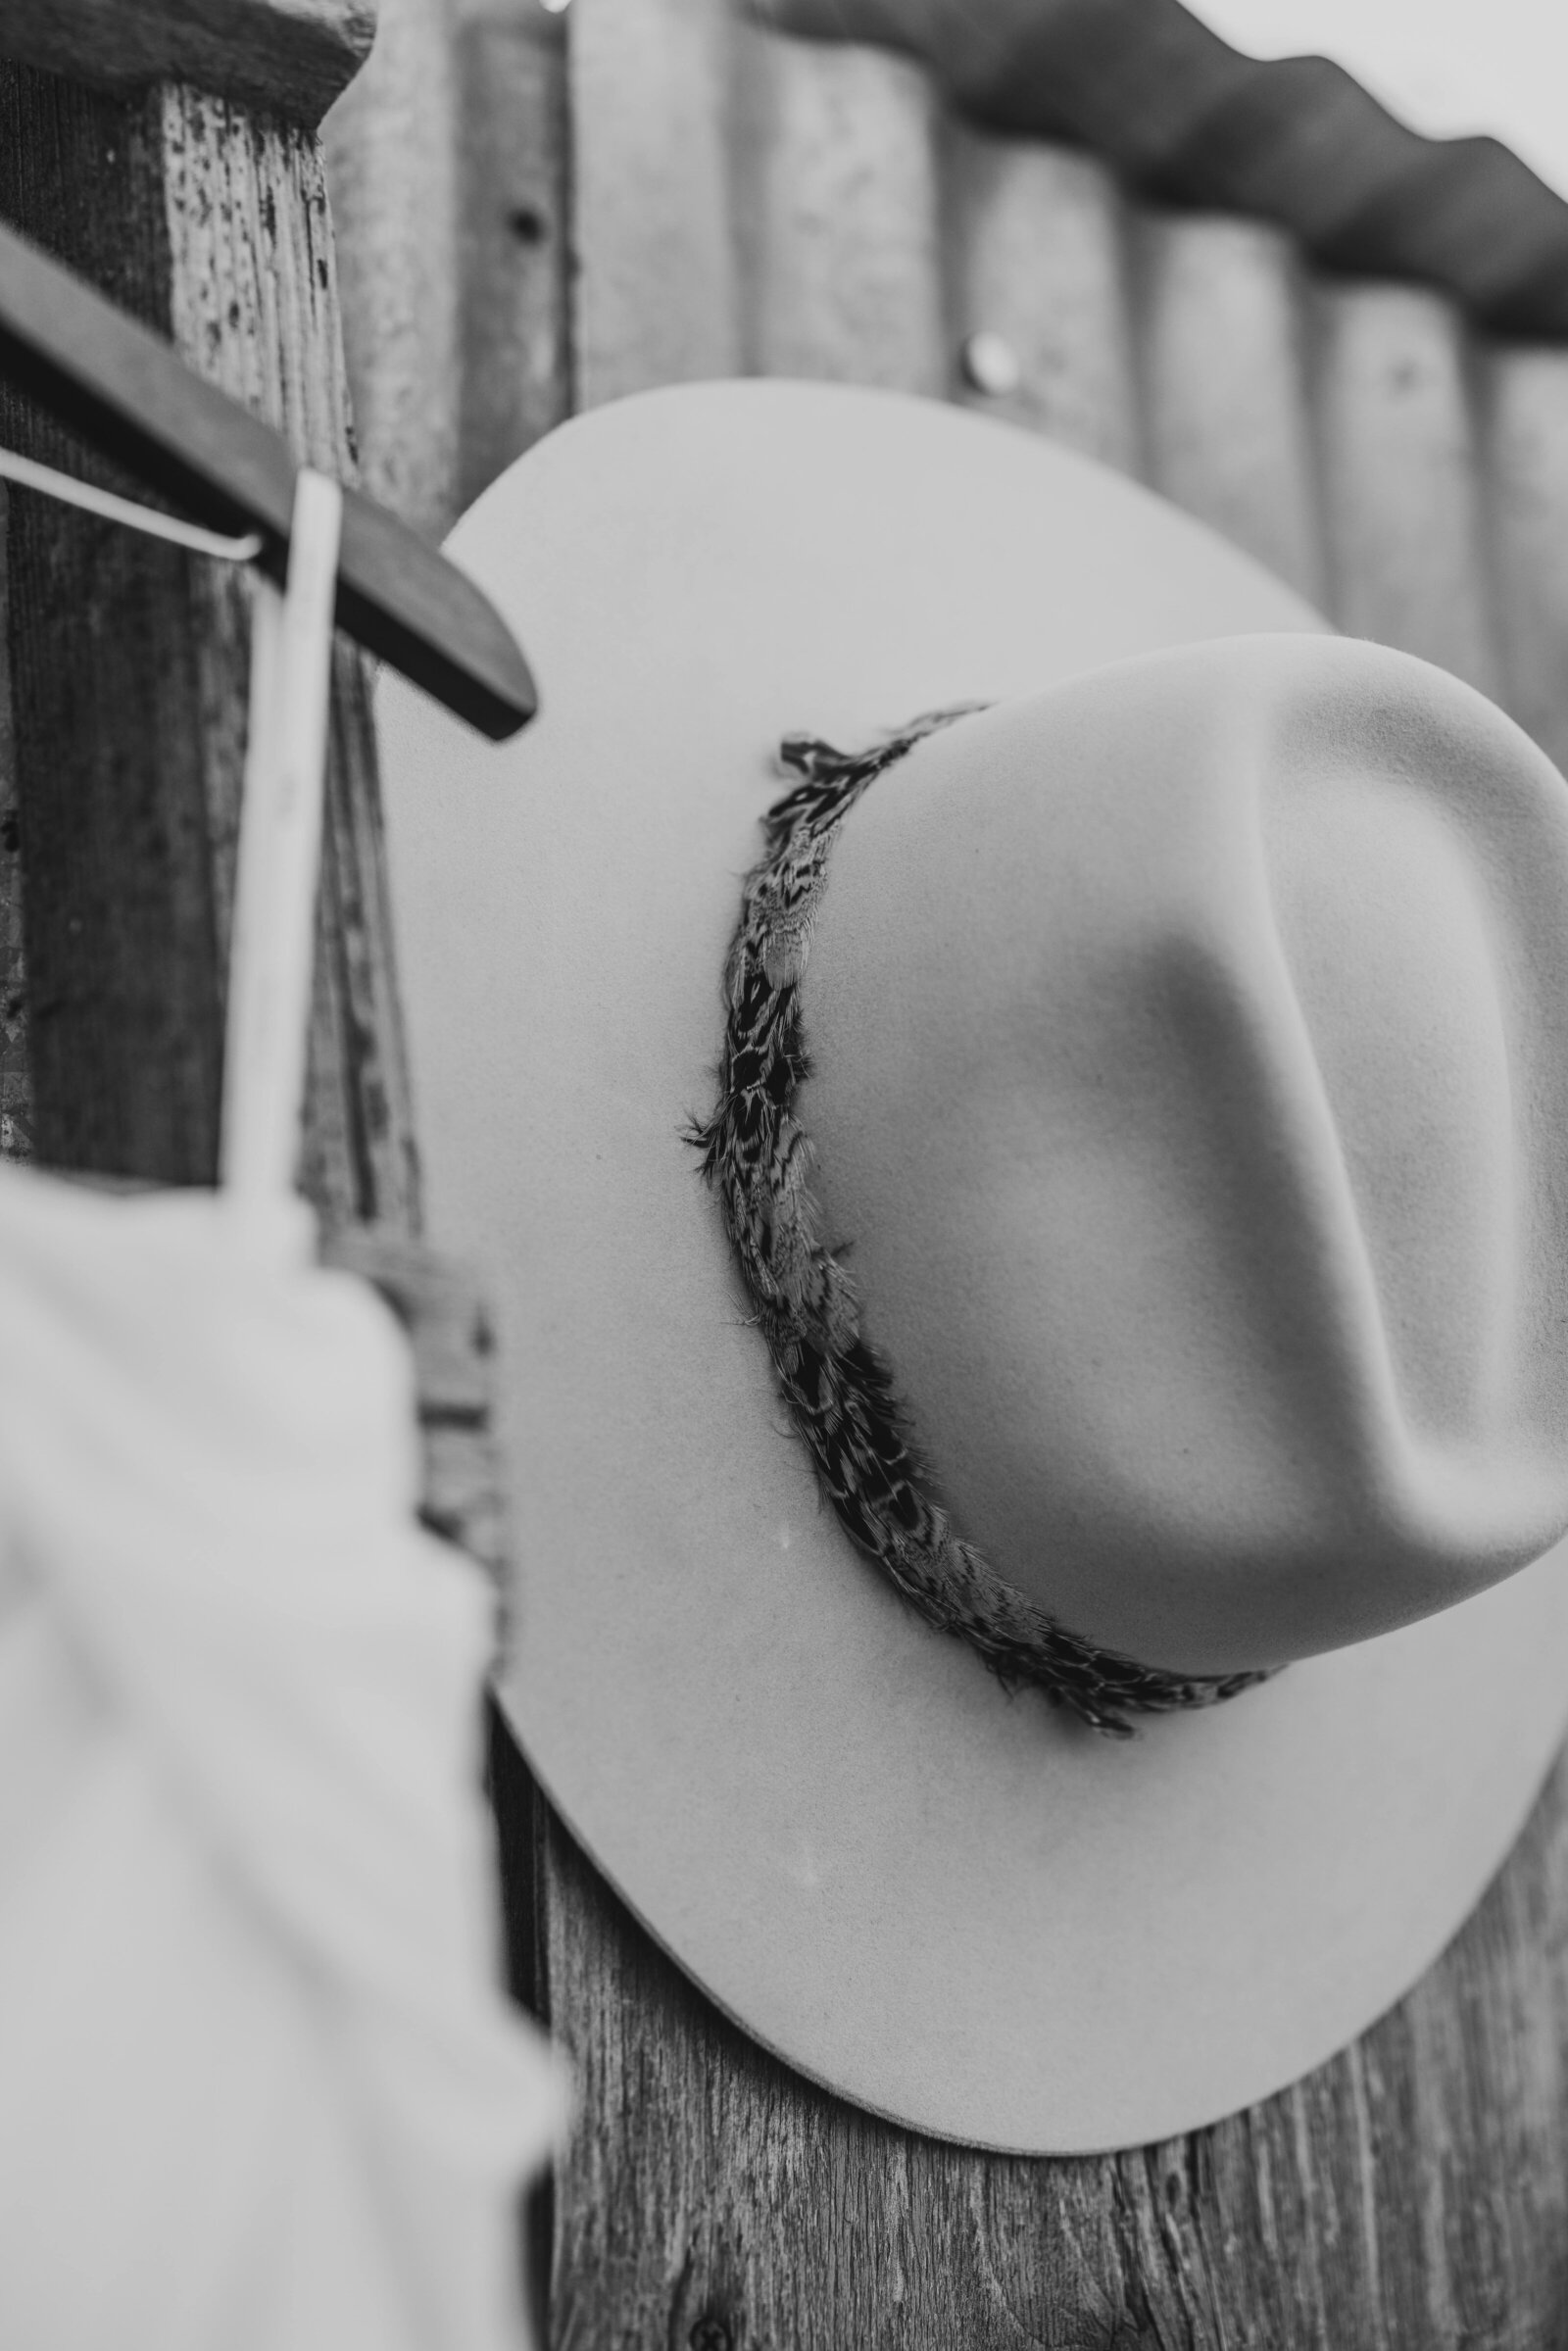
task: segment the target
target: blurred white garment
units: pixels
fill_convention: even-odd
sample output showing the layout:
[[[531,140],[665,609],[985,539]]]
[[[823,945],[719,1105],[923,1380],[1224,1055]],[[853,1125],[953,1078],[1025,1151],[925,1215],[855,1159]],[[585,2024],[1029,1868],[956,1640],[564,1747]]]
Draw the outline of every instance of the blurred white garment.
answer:
[[[243,1209],[222,1195],[189,1192],[124,1198],[0,1167],[0,2345],[27,2351],[511,2351],[525,2339],[518,2306],[516,2186],[559,2131],[566,2102],[557,2061],[499,1992],[492,1831],[479,1792],[480,1696],[492,1637],[492,1597],[470,1561],[417,1529],[412,1367],[394,1317],[361,1283],[314,1264],[310,1213],[291,1200]]]

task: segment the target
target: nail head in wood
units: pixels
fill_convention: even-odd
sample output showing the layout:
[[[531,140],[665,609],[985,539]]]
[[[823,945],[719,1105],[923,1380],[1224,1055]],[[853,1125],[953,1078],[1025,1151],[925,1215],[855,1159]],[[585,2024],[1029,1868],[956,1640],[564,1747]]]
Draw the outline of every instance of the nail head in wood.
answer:
[[[1022,371],[1016,352],[1004,336],[993,330],[980,329],[966,337],[961,348],[962,370],[966,381],[972,389],[993,398],[1008,397],[1020,388]]]

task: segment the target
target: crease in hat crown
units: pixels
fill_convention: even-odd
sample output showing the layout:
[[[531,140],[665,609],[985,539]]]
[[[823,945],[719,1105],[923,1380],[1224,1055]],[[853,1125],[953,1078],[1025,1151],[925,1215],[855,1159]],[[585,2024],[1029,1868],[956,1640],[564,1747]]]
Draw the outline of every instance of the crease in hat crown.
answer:
[[[806,779],[770,810],[725,971],[727,1024],[717,1105],[697,1136],[784,1394],[842,1527],[929,1621],[967,1641],[1004,1681],[1033,1683],[1100,1728],[1230,1695],[1273,1667],[1440,1609],[1543,1553],[1568,1525],[1568,1380],[1561,1291],[1568,1231],[1550,1161],[1565,1101],[1541,1011],[1568,968],[1541,882],[1568,894],[1568,811],[1555,770],[1469,690],[1372,647],[1268,641],[1169,655],[979,717],[972,705],[920,720],[856,758],[803,740],[785,751]],[[854,1284],[821,1235],[823,1207],[863,1270]],[[964,867],[989,860],[1012,884],[978,897]]]

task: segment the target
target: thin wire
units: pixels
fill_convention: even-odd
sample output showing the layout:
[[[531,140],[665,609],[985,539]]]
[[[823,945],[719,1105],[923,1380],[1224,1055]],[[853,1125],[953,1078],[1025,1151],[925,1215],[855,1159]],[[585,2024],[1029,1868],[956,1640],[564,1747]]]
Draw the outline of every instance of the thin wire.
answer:
[[[260,531],[226,537],[143,506],[0,448],[0,476],[149,535],[220,560],[246,563],[260,555],[266,541]]]

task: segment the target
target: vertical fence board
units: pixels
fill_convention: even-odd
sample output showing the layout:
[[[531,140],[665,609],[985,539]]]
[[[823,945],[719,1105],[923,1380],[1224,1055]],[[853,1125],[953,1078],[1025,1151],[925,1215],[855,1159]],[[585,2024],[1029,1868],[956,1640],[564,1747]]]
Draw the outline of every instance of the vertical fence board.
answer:
[[[322,128],[343,295],[343,329],[365,488],[417,528],[438,540],[457,516],[460,423],[458,127],[452,13],[455,0],[380,0],[376,39],[369,61],[329,112]]]
[[[328,114],[323,130],[362,476],[371,493],[437,541],[501,469],[570,411],[568,123],[565,21],[534,0],[384,0],[372,61]]]
[[[1016,363],[1017,383],[991,391],[959,379],[959,397],[990,414],[1042,431],[1083,453],[1133,474],[1142,469],[1132,358],[1123,206],[1104,167],[1088,155],[1041,142],[1003,139],[955,123],[947,139],[948,271],[954,333],[960,349],[976,336],[999,336]]]
[[[1149,478],[1155,487],[1251,554],[1313,601],[1322,601],[1325,581],[1304,372],[1298,272],[1284,236],[1265,226],[1233,219],[1145,213],[1139,233],[1140,354]]]
[[[934,100],[926,74],[910,62],[871,48],[783,40],[744,27],[739,32],[733,165],[741,247],[744,360],[749,370],[773,375],[824,378],[940,396],[948,388],[949,367],[943,315]]]
[[[461,264],[462,293],[460,500],[466,508],[518,455],[567,415],[571,406],[567,264],[570,220],[565,18],[547,14],[537,0],[491,1],[466,10],[458,34],[463,153]]]
[[[26,980],[22,892],[23,884],[10,666],[7,571],[7,492],[0,484],[0,1157],[25,1159],[32,1155],[31,1078],[26,1001]]]
[[[1381,640],[1435,661],[1490,693],[1497,688],[1497,664],[1483,563],[1476,444],[1464,328],[1447,298],[1407,286],[1336,282],[1323,285],[1316,308],[1315,380],[1331,609],[1348,633]]]
[[[320,158],[314,141],[184,87],[173,87],[162,97],[165,198],[172,262],[170,325],[177,344],[203,372],[282,428],[302,455],[344,479],[354,475],[349,388],[339,328],[334,243]],[[334,1220],[370,1217],[407,1226],[416,1215],[416,1176],[381,845],[373,732],[364,658],[341,641],[336,650],[308,1093],[307,1176],[318,1201]],[[197,638],[210,782],[208,815],[217,935],[226,941],[244,738],[244,704],[233,688],[248,660],[248,593],[239,579],[207,569]]]
[[[741,362],[728,184],[731,0],[573,0],[569,45],[575,297],[572,328],[577,405],[584,408],[659,383],[734,374]]]
[[[15,491],[8,529],[9,615],[18,802],[26,871],[24,906],[37,1146],[45,1161],[179,1180],[210,1174],[216,1143],[216,974],[191,604],[197,568],[182,558]],[[65,82],[19,68],[0,68],[0,213],[98,280],[117,300],[167,325],[169,264],[158,103],[90,98]],[[74,444],[0,389],[5,440],[48,460],[72,462]]]
[[[18,795],[27,881],[24,907],[38,1153],[50,1162],[172,1182],[211,1181],[216,1161],[223,955],[243,753],[249,589],[231,571],[20,493],[12,502],[8,566]],[[0,211],[168,335],[194,367],[284,427],[303,454],[340,473],[348,471],[347,402],[326,203],[318,149],[310,134],[176,84],[119,100],[22,68],[0,69]],[[376,818],[374,755],[360,657],[338,652],[322,895],[350,923],[319,961],[313,1028],[311,1183],[329,1215],[413,1219],[415,1176]],[[0,400],[7,437],[58,462],[91,463],[65,432],[22,404]]]
[[[1496,591],[1503,700],[1561,767],[1568,771],[1568,348],[1540,347],[1494,350],[1485,364],[1483,409],[1490,549]]]

